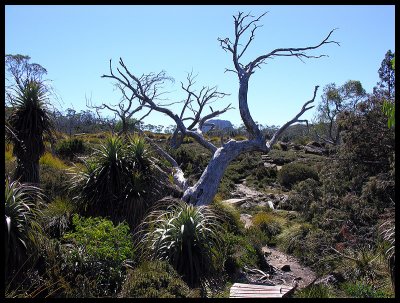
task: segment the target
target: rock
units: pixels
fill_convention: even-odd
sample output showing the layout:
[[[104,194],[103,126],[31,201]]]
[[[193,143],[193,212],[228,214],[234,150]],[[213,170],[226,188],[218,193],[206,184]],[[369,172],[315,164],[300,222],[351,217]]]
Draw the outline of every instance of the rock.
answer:
[[[283,142],[279,142],[279,144],[280,148],[284,151],[287,151],[288,149],[288,143]]]
[[[313,147],[322,148],[323,146],[319,143],[315,141],[313,141],[309,142],[306,146]]]
[[[269,201],[267,201],[269,207],[274,210],[275,208],[273,203],[270,199]]]
[[[264,167],[271,169],[277,169],[277,165],[272,163],[266,162],[264,162]]]
[[[301,146],[296,144],[292,144],[292,149],[295,150],[301,150]]]
[[[306,146],[304,147],[305,153],[320,155],[323,156],[321,155],[327,154],[327,150],[323,148],[319,148],[315,147]]]
[[[286,272],[291,271],[290,265],[286,264],[287,265],[283,265],[281,268],[281,270]]]

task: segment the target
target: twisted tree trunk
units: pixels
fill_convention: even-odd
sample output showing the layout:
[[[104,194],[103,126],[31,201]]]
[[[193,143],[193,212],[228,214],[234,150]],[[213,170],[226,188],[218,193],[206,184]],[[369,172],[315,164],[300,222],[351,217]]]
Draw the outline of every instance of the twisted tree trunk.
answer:
[[[212,202],[212,200],[217,192],[221,180],[229,164],[242,153],[245,152],[257,150],[268,152],[269,150],[261,140],[253,140],[239,141],[231,140],[218,149],[213,156],[200,178],[195,185],[186,189],[182,198],[185,201],[197,205],[206,205]]]

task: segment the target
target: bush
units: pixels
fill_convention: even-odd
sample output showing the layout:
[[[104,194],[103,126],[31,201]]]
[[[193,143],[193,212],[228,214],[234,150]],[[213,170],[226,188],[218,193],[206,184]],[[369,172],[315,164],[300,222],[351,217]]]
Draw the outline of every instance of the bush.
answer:
[[[278,217],[271,212],[258,212],[252,219],[253,225],[257,227],[267,235],[269,239],[277,235],[281,232],[282,228],[282,224],[286,221],[282,218]]]
[[[225,248],[224,255],[225,257],[224,268],[227,273],[231,278],[235,276],[239,270],[245,266],[252,267],[256,267],[259,262],[257,253],[256,249],[249,240],[249,239],[243,236],[239,236],[229,232],[221,236],[224,242],[223,248]]]
[[[71,226],[72,220],[72,216],[75,210],[73,205],[71,201],[66,198],[57,197],[57,198],[47,205],[47,206],[42,212],[42,218],[43,226],[45,230],[51,237],[58,238],[62,236]]]
[[[348,282],[344,283],[341,285],[341,289],[346,292],[346,294],[356,298],[388,298],[393,297],[393,294],[388,293],[384,291],[376,289],[375,287],[371,285],[361,281],[357,281],[355,282]]]
[[[321,190],[319,186],[319,182],[313,179],[307,179],[296,183],[293,187],[294,194],[291,196],[289,205],[290,205],[292,210],[299,211],[304,217],[307,221],[311,220],[319,209],[317,206],[321,206],[321,202],[322,194]]]
[[[290,163],[283,166],[281,170],[278,172],[277,179],[280,184],[286,187],[291,188],[295,183],[311,178],[318,181],[318,175],[317,171],[313,168],[303,164],[299,163]]]
[[[145,224],[149,227],[143,230],[144,235],[142,242],[144,249],[144,257],[148,258],[168,261],[191,287],[198,286],[204,281],[213,279],[222,266],[219,256],[218,250],[221,246],[220,236],[222,228],[219,222],[220,220],[216,214],[207,206],[203,206],[197,207],[179,200],[166,199],[158,205],[158,209],[151,212],[145,220]]]
[[[86,216],[96,216],[109,217],[113,222],[117,223],[125,219],[132,229],[138,225],[147,211],[151,200],[152,195],[156,195],[158,190],[156,182],[161,183],[152,176],[147,148],[143,138],[133,136],[127,143],[122,138],[113,136],[108,138],[104,144],[100,147],[92,157],[84,161],[84,169],[75,174],[73,178],[74,201],[77,206],[80,213]]]
[[[223,221],[223,226],[226,231],[235,233],[236,234],[240,234],[243,232],[244,228],[244,224],[240,219],[240,212],[232,205],[228,203],[226,203],[222,201],[218,201],[214,200],[212,204],[210,206],[213,210]]]
[[[296,223],[288,228],[282,231],[282,232],[277,238],[279,246],[287,253],[292,254],[297,250],[297,252],[301,252],[301,248],[300,246],[303,242],[305,238],[312,228],[310,224],[304,223],[302,224]]]
[[[40,186],[47,197],[49,201],[53,200],[60,196],[64,197],[68,196],[69,192],[70,184],[70,177],[67,171],[63,169],[59,169],[51,166],[46,165],[42,165],[39,169],[40,173]]]
[[[297,292],[294,296],[296,298],[331,298],[335,297],[331,288],[322,284],[317,284],[319,285],[313,285]]]
[[[124,261],[133,257],[133,248],[132,239],[129,233],[129,227],[126,223],[122,223],[116,226],[109,220],[98,217],[94,218],[83,218],[75,214],[72,219],[74,231],[66,233],[63,237],[63,240],[70,244],[66,245],[67,251],[64,256],[66,264],[65,271],[70,279],[79,276],[86,279],[88,283],[92,285],[90,292],[93,296],[108,296],[116,294],[120,287],[125,275]],[[75,290],[70,295],[79,297],[84,290],[82,287],[88,286],[78,284]]]
[[[141,264],[133,270],[128,270],[127,276],[118,297],[139,298],[185,298],[190,297],[191,292],[188,286],[180,277],[173,267],[168,262],[156,260],[154,261],[148,261]]]
[[[39,164],[42,166],[48,166],[59,170],[63,169],[67,169],[68,167],[63,161],[56,157],[51,154],[52,153],[47,152],[42,156],[41,156],[39,160]]]
[[[5,218],[4,224],[5,240],[5,274],[6,278],[23,263],[28,255],[36,250],[37,246],[37,239],[41,232],[40,226],[37,222],[39,213],[38,206],[42,203],[43,195],[40,189],[34,186],[31,186],[25,183],[20,183],[17,181],[11,181],[8,177],[5,180],[5,202],[4,206]]]
[[[71,139],[61,140],[56,144],[55,149],[56,154],[60,155],[61,157],[66,158],[70,160],[74,159],[75,156],[79,154],[83,154],[88,149],[85,144],[83,140],[79,138],[73,138]]]
[[[260,181],[275,180],[275,179],[277,175],[277,170],[272,168],[269,168],[264,166],[260,166],[255,169],[254,173],[257,180]]]

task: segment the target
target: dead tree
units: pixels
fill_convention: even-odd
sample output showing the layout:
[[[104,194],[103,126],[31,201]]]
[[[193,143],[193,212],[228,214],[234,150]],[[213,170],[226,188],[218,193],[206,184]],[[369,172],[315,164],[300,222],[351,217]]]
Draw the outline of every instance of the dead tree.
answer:
[[[193,90],[193,86],[195,83],[195,77],[192,72],[187,75],[188,84],[184,85],[181,81],[181,87],[187,94],[186,100],[182,101],[183,105],[179,118],[183,121],[191,121],[186,130],[192,130],[197,129],[201,132],[204,126],[209,126],[213,127],[213,124],[205,122],[224,113],[231,108],[231,104],[221,110],[214,111],[210,104],[216,101],[217,99],[225,97],[227,94],[217,91],[217,87],[215,86],[211,88],[203,86],[199,93],[197,93]],[[176,128],[171,138],[171,142],[170,143],[173,148],[178,148],[183,141],[184,135],[179,128]],[[212,112],[210,114],[203,116],[203,111],[207,104]],[[189,116],[186,115],[189,110]]]
[[[314,107],[313,103],[319,86],[315,86],[312,98],[303,105],[301,109],[295,116],[276,131],[270,140],[262,132],[251,116],[248,106],[247,94],[250,76],[268,59],[279,57],[296,57],[301,60],[305,58],[320,58],[326,55],[313,56],[306,53],[327,44],[339,44],[338,42],[329,40],[333,30],[317,45],[298,48],[278,48],[270,52],[263,54],[246,64],[242,64],[240,60],[254,38],[256,29],[260,27],[258,23],[265,13],[257,18],[248,14],[238,13],[234,18],[234,37],[232,42],[229,38],[218,39],[222,48],[232,55],[234,69],[225,69],[237,74],[239,81],[238,101],[241,118],[249,134],[248,140],[237,141],[232,139],[218,148],[213,144],[205,139],[200,128],[207,120],[227,111],[230,106],[220,111],[214,111],[210,114],[201,117],[201,112],[205,105],[200,97],[193,94],[191,86],[191,75],[188,76],[189,86],[182,86],[192,98],[184,103],[184,107],[180,115],[174,113],[166,106],[169,104],[158,104],[155,100],[160,93],[158,89],[167,78],[164,73],[143,75],[139,77],[135,76],[125,65],[121,58],[119,62],[120,66],[117,70],[118,74],[114,73],[110,62],[110,74],[101,77],[114,79],[125,89],[129,89],[138,101],[142,107],[163,113],[169,117],[176,123],[178,132],[183,136],[190,136],[213,154],[208,165],[197,182],[192,186],[188,186],[184,173],[173,158],[160,148],[156,148],[157,152],[165,157],[173,167],[173,174],[175,182],[183,191],[183,201],[197,205],[206,205],[210,203],[217,192],[219,184],[229,164],[243,152],[260,151],[268,153],[281,134],[292,124],[303,121],[299,119],[306,111]],[[185,119],[182,114],[187,108],[195,115],[189,119],[193,121],[191,125],[185,126]],[[250,37],[243,44],[244,33],[249,33]],[[195,105],[195,99],[199,108],[192,110],[191,106]],[[192,126],[193,122],[198,127]],[[207,94],[212,95],[211,91]]]
[[[98,106],[92,104],[91,100],[86,99],[86,106],[89,108],[95,109],[97,114],[99,118],[101,118],[100,113],[102,110],[107,109],[113,113],[114,117],[118,117],[121,121],[122,127],[118,134],[119,135],[128,133],[128,121],[135,113],[139,112],[143,109],[143,105],[141,103],[135,108],[133,108],[133,102],[136,98],[135,94],[133,93],[128,96],[124,86],[120,83],[116,83],[116,87],[120,90],[123,96],[122,97],[118,104],[110,105],[103,103]],[[137,124],[150,114],[151,108],[146,114],[139,119],[136,118],[134,128],[136,124]],[[113,128],[114,126],[110,127],[112,124],[107,123],[110,128],[114,131]]]

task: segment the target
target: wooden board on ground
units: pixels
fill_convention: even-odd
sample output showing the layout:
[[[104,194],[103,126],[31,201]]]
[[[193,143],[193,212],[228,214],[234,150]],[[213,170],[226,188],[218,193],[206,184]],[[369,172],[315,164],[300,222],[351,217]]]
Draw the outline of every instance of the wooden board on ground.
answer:
[[[268,285],[250,284],[236,283],[231,286],[230,292],[230,298],[277,298],[288,297],[293,293],[294,287],[289,286],[285,285],[267,286]]]
[[[224,200],[221,202],[228,203],[234,205],[239,205],[243,204],[246,200],[245,198],[234,198],[232,199]]]

